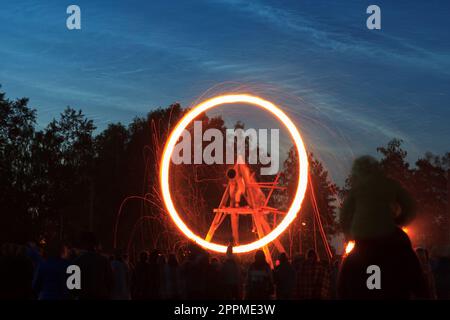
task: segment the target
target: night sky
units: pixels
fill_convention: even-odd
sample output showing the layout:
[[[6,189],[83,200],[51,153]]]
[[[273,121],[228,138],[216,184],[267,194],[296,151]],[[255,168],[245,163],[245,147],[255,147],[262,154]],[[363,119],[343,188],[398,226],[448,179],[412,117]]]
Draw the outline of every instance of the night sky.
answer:
[[[450,1],[267,1],[220,0],[164,1],[14,1],[2,0],[0,8],[0,83],[9,98],[30,97],[30,105],[38,110],[39,127],[43,127],[68,105],[82,109],[102,129],[112,122],[128,123],[136,116],[144,116],[150,109],[178,102],[187,107],[207,90],[219,84],[232,82],[248,86],[270,97],[264,88],[277,91],[274,101],[287,104],[286,109],[298,124],[308,143],[308,149],[314,151],[325,163],[337,180],[341,180],[354,156],[365,153],[375,154],[375,147],[386,144],[393,136],[403,139],[413,161],[427,151],[442,153],[450,150]],[[66,27],[66,7],[74,3],[81,7],[82,31],[69,31]],[[382,30],[366,29],[366,9],[372,3],[381,7]]]

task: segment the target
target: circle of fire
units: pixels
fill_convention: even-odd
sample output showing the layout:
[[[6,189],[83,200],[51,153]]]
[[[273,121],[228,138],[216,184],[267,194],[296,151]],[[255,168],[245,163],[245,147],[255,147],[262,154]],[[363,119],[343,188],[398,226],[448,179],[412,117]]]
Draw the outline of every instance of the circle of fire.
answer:
[[[246,94],[230,95],[218,96],[205,101],[195,106],[178,122],[165,145],[160,166],[160,183],[163,200],[167,210],[175,224],[185,236],[199,245],[210,250],[217,252],[226,253],[227,246],[207,241],[192,232],[180,217],[173,203],[169,187],[169,169],[173,151],[176,144],[186,127],[200,114],[220,105],[236,103],[244,103],[254,105],[268,111],[286,126],[295,144],[299,158],[298,182],[297,187],[293,201],[284,219],[269,233],[263,237],[251,243],[246,244],[233,247],[233,252],[238,253],[242,253],[255,250],[264,246],[276,239],[290,224],[295,219],[303,201],[307,185],[308,173],[308,161],[306,152],[302,138],[297,128],[287,115],[278,107],[272,103],[256,96]]]

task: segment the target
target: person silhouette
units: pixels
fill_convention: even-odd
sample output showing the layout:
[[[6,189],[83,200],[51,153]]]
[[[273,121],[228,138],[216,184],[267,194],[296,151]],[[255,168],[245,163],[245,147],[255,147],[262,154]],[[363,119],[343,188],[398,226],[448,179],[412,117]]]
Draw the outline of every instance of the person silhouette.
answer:
[[[81,288],[75,294],[79,300],[103,300],[110,299],[113,285],[113,279],[110,261],[105,257],[97,252],[98,242],[93,232],[83,232],[80,241],[82,249],[79,256],[74,260],[73,264],[78,265],[81,271]]]
[[[246,300],[266,300],[270,299],[274,289],[273,286],[273,281],[272,272],[268,263],[265,258],[264,252],[261,250],[257,250],[255,254],[255,260],[250,266],[247,273],[246,286]]]
[[[139,260],[136,265],[132,274],[132,279],[131,283],[132,287],[132,298],[136,300],[147,300],[151,298],[151,283],[150,266],[148,262],[148,255],[147,251],[142,251],[139,256]]]
[[[386,176],[377,160],[369,156],[362,156],[354,161],[351,174],[351,187],[341,209],[340,216],[340,223],[347,239],[355,240],[355,247],[343,260],[338,279],[338,296],[343,299],[395,299],[428,298],[427,284],[418,259],[412,247],[411,242],[407,235],[401,228],[412,220],[415,215],[415,206],[414,201],[407,191],[397,182]],[[375,266],[380,269],[382,282],[381,289],[374,290],[367,285],[368,271],[370,266]]]
[[[233,253],[233,246],[230,244],[227,248],[226,256],[225,260],[222,265],[221,271],[221,275],[223,287],[224,298],[228,300],[240,300],[242,296],[241,293],[241,270],[239,265]]]
[[[298,274],[298,290],[297,294],[299,299],[325,299],[329,298],[329,286],[330,288],[329,270],[324,265],[320,263],[317,253],[314,249],[309,249],[306,255],[306,259],[302,263],[301,267]]]
[[[37,292],[39,300],[64,300],[70,297],[66,283],[67,279],[67,275],[66,271],[69,264],[63,257],[65,249],[64,245],[57,241],[54,241],[49,243],[46,249],[46,254],[47,258],[39,263],[33,280],[33,288],[35,292]]]
[[[112,299],[117,300],[127,300],[131,299],[130,288],[130,271],[127,264],[124,262],[122,251],[116,248],[114,256],[111,262],[111,266],[113,278],[113,285],[111,295]]]
[[[280,300],[289,300],[293,298],[296,281],[296,274],[295,270],[289,261],[287,256],[284,252],[279,255],[279,265],[275,268],[274,273],[274,281],[276,289],[276,298]]]

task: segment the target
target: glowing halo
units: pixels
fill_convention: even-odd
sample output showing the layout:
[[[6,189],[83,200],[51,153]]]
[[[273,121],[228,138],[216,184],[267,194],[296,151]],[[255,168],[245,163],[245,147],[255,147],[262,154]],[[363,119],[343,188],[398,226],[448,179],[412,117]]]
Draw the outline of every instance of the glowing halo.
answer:
[[[308,178],[308,161],[306,152],[302,138],[297,128],[287,115],[278,107],[272,103],[259,97],[246,94],[233,94],[214,97],[199,104],[194,107],[180,120],[171,133],[165,146],[160,164],[160,185],[164,203],[167,210],[176,225],[184,235],[199,245],[210,250],[223,253],[227,250],[226,246],[207,241],[192,232],[189,228],[183,221],[175,208],[171,195],[169,185],[169,170],[172,154],[175,146],[186,127],[200,114],[220,105],[235,103],[245,103],[257,106],[268,111],[286,126],[295,144],[299,158],[298,183],[294,199],[284,219],[268,234],[254,242],[233,247],[233,252],[238,253],[253,251],[266,245],[278,237],[290,224],[295,219],[300,208],[305,194]]]

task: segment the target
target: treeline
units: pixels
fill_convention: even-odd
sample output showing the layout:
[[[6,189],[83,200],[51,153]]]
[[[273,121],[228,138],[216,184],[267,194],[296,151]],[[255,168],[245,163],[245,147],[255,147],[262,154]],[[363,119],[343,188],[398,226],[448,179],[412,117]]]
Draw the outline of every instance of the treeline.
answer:
[[[127,195],[142,195],[144,185],[156,185],[157,178],[152,169],[155,165],[155,159],[150,159],[145,146],[151,144],[153,132],[159,132],[163,138],[170,128],[170,118],[175,122],[182,112],[179,105],[153,111],[145,118],[135,118],[127,127],[120,123],[111,124],[102,132],[95,134],[96,126],[81,112],[68,107],[42,130],[36,130],[36,111],[28,107],[28,99],[9,100],[0,91],[0,242],[23,242],[29,240],[35,241],[58,237],[70,242],[75,239],[81,230],[95,230],[104,245],[112,247],[113,227],[115,216],[122,201]],[[142,205],[136,201],[127,205],[129,212],[140,211]],[[123,226],[136,220],[136,216],[122,219]],[[146,170],[152,174],[146,174]]]
[[[36,111],[29,107],[27,99],[8,100],[5,93],[0,92],[0,242],[19,242],[57,238],[73,243],[82,230],[93,230],[107,250],[113,249],[115,222],[121,207],[116,243],[125,249],[134,248],[136,241],[142,247],[149,246],[170,247],[171,250],[185,240],[171,227],[160,201],[157,172],[163,144],[172,127],[183,114],[184,110],[177,104],[151,111],[146,117],[137,117],[128,126],[120,123],[111,124],[101,132],[96,132],[95,124],[80,111],[68,107],[42,130],[36,129]],[[406,152],[402,149],[400,140],[393,140],[387,146],[378,149],[383,166],[388,174],[402,182],[418,199],[422,229],[427,238],[432,236],[431,243],[444,241],[449,230],[447,183],[447,173],[450,163],[450,153],[440,157],[429,154],[418,160],[413,168],[406,162]],[[339,231],[335,221],[336,207],[345,189],[340,190],[330,179],[328,173],[320,162],[310,154],[310,173],[321,217],[328,237]],[[297,221],[283,240],[292,253],[298,252],[301,245],[296,230],[303,228],[303,247],[314,247],[312,204],[307,194],[301,220]],[[281,179],[288,187],[288,192],[292,189],[296,154],[291,151],[284,165]],[[217,125],[223,126],[223,122],[204,117],[205,128]],[[192,193],[192,188],[184,193],[181,187],[177,192],[182,195]],[[138,196],[141,198],[126,198],[130,196]]]
[[[128,249],[147,247],[158,247],[176,251],[178,247],[185,245],[186,241],[173,226],[160,201],[158,178],[158,165],[165,140],[173,125],[180,119],[184,111],[178,104],[149,112],[146,117],[136,118],[127,126],[120,123],[111,124],[99,134],[93,122],[81,112],[68,107],[42,130],[36,129],[36,111],[29,107],[27,99],[8,100],[4,93],[0,93],[0,163],[0,209],[2,220],[0,227],[0,242],[13,242],[36,241],[57,238],[74,243],[82,230],[91,230],[96,233],[106,250],[112,250],[115,245]],[[173,194],[192,216],[185,218],[200,221],[200,229],[205,229],[211,222],[213,215],[203,214],[219,203],[225,177],[223,166],[199,166],[191,170],[187,167],[174,186]],[[327,172],[321,164],[310,155],[311,173],[317,196],[317,202],[321,212],[327,234],[331,236],[336,231],[335,214],[337,187],[330,180]],[[312,247],[314,236],[307,230],[313,226],[312,205],[307,196],[303,208],[302,221],[307,222],[302,240],[306,246]],[[296,155],[291,151],[283,167],[282,182],[292,190]],[[210,119],[202,115],[203,129],[214,128],[225,129],[223,120],[219,118]],[[286,247],[296,250],[300,247],[294,231],[285,238]]]

